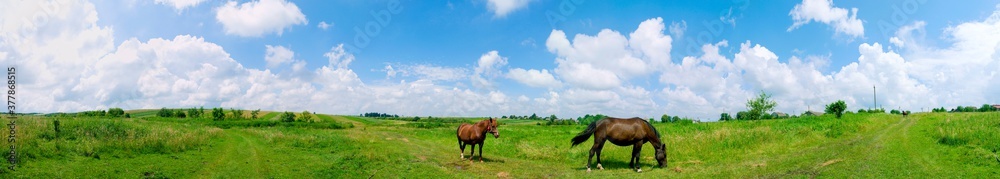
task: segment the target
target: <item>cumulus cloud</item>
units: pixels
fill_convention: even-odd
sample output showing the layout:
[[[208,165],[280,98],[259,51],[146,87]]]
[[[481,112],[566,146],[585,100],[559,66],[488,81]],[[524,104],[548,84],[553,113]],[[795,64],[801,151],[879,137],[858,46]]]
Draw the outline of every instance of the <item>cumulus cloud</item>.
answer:
[[[487,7],[490,11],[494,13],[494,17],[500,18],[505,17],[510,13],[514,11],[525,7],[531,0],[487,0]]]
[[[170,6],[174,8],[179,12],[180,12],[187,8],[196,6],[201,3],[205,1],[206,0],[155,0],[155,3]]]
[[[289,28],[293,25],[303,25],[308,23],[306,17],[294,3],[283,0],[258,0],[239,4],[235,1],[229,1],[224,5],[216,8],[216,20],[223,25],[224,30],[226,34],[248,37],[258,37],[267,34],[274,33],[280,36],[285,29]]]
[[[533,87],[542,87],[555,88],[561,86],[561,82],[555,79],[553,75],[549,73],[545,68],[540,71],[535,69],[526,70],[521,68],[516,68],[508,70],[507,77],[525,85]]]
[[[507,65],[507,57],[503,57],[499,55],[499,52],[494,50],[495,51],[490,51],[482,55],[478,60],[474,69],[474,73],[471,78],[473,85],[480,88],[494,88],[495,86],[492,80],[498,76],[502,73],[499,69],[500,68]]]
[[[44,23],[28,24],[17,23],[16,28],[2,28],[0,35],[0,62],[18,67],[19,98],[32,100],[21,101],[18,107],[24,112],[70,112],[121,107],[128,109],[195,106],[297,111],[304,110],[338,114],[352,114],[374,111],[389,111],[405,115],[463,116],[474,115],[498,115],[531,109],[530,102],[511,104],[518,101],[499,91],[480,92],[437,84],[428,79],[420,79],[410,82],[376,85],[365,84],[349,66],[354,59],[353,55],[344,51],[342,45],[333,46],[324,56],[331,62],[315,70],[301,69],[311,77],[305,78],[299,74],[278,75],[268,70],[246,68],[232,57],[220,46],[197,36],[181,35],[171,39],[155,38],[145,40],[129,39],[116,46],[110,28],[97,25],[97,12],[92,4],[82,1],[59,1],[19,1],[14,4],[5,4],[24,8],[1,12],[4,23],[41,14],[50,20]],[[270,46],[270,57],[286,63],[295,53],[281,46]],[[42,13],[42,6],[59,5],[51,14]],[[320,54],[304,56],[315,58]]]
[[[795,23],[787,29],[791,31],[801,26],[809,23],[813,21],[823,23],[832,26],[837,34],[845,34],[852,37],[864,37],[864,31],[863,22],[857,18],[858,8],[852,8],[849,10],[842,8],[834,7],[832,0],[803,0],[801,4],[797,4],[789,13]]]
[[[570,85],[586,89],[605,90],[613,88],[634,77],[646,75],[663,67],[670,63],[670,54],[672,38],[664,34],[665,27],[661,18],[653,18],[640,23],[639,27],[627,37],[616,31],[608,29],[601,30],[596,36],[577,34],[571,42],[562,30],[553,30],[546,42],[547,49],[558,56],[556,61],[558,65],[554,71],[562,79]]]
[[[265,60],[267,68],[273,68],[286,63],[290,63],[293,61],[294,53],[289,49],[285,47],[281,46],[277,46],[265,45]]]

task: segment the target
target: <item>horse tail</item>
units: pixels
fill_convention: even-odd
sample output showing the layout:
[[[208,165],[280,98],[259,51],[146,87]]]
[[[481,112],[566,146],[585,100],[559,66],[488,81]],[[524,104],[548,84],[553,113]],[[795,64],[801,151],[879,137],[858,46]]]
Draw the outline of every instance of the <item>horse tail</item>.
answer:
[[[583,142],[588,140],[596,130],[597,126],[597,123],[602,121],[604,120],[599,120],[601,121],[595,121],[589,124],[587,128],[583,131],[576,135],[572,140],[572,145],[571,147],[575,146]]]

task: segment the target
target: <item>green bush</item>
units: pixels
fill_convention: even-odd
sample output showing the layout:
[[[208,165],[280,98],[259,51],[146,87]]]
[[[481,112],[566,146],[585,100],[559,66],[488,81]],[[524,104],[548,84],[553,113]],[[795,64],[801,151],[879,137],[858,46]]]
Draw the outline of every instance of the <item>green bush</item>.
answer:
[[[847,107],[846,103],[843,100],[839,100],[826,106],[825,112],[835,114],[836,118],[841,118],[843,114]]]

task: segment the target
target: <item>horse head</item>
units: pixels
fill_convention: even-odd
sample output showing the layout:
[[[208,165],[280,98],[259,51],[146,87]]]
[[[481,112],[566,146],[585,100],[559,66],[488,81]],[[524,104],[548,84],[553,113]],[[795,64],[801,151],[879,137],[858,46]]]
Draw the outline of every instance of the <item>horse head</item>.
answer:
[[[658,146],[654,146],[655,150],[655,156],[659,167],[666,167],[667,165],[665,149],[665,144],[661,144]]]
[[[497,138],[499,137],[499,133],[497,129],[498,121],[490,117],[487,126],[487,131],[493,134],[494,137]]]

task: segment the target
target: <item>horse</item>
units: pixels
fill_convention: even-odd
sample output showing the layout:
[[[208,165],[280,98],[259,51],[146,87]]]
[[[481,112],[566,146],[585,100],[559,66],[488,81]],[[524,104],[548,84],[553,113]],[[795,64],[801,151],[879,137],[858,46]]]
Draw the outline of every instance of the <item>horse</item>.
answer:
[[[903,111],[901,114],[904,116],[902,117],[907,117],[909,115],[909,111]]]
[[[603,170],[600,154],[605,142],[609,141],[614,144],[620,146],[633,146],[632,156],[628,165],[633,168],[638,172],[642,172],[639,162],[642,147],[646,142],[650,142],[653,146],[655,150],[655,157],[658,163],[658,167],[667,167],[666,159],[665,144],[661,141],[659,132],[647,121],[636,117],[627,119],[607,117],[600,120],[590,123],[586,129],[575,136],[572,140],[571,148],[589,139],[592,134],[594,137],[594,143],[590,151],[586,167],[588,172],[590,172],[591,161],[596,153],[597,157],[597,168]]]
[[[500,137],[497,128],[498,123],[496,119],[490,118],[486,120],[483,120],[474,124],[470,124],[464,123],[459,126],[457,130],[457,135],[458,141],[461,151],[461,158],[464,159],[464,150],[467,145],[472,145],[472,149],[471,151],[469,160],[472,161],[475,155],[475,148],[477,144],[479,145],[480,157],[480,162],[483,162],[482,157],[482,149],[487,132],[491,133],[496,138]]]

